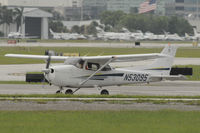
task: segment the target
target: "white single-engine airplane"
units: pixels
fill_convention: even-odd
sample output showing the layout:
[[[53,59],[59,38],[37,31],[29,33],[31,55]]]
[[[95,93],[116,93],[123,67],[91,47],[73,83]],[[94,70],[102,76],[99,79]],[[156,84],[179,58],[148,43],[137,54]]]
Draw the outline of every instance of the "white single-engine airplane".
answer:
[[[176,47],[170,45],[165,47],[161,53],[145,54],[124,55],[104,56],[71,57],[61,56],[53,56],[33,55],[11,54],[5,54],[6,57],[24,58],[39,59],[46,60],[47,62],[46,67],[43,71],[46,79],[50,84],[57,86],[60,88],[56,93],[62,93],[64,87],[77,88],[74,92],[72,89],[67,89],[65,93],[68,94],[73,94],[81,88],[90,87],[95,87],[101,90],[101,94],[107,95],[109,94],[108,90],[101,88],[104,86],[109,86],[118,85],[118,86],[126,84],[145,83],[155,82],[164,80],[181,80],[186,78],[182,75],[174,76],[170,76],[170,72],[173,62],[176,51]],[[128,62],[146,60],[150,59],[155,59],[155,61],[150,65],[145,66],[137,68],[130,67],[128,68],[112,68],[109,64],[112,62]],[[50,61],[64,61],[64,65],[50,66]]]

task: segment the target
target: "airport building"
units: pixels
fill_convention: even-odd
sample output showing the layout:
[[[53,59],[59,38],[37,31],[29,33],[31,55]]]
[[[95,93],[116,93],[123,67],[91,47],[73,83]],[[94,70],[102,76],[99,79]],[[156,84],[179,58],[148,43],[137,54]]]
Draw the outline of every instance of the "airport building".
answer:
[[[138,8],[141,6],[139,5],[145,1],[146,0],[83,0],[81,5],[83,6],[79,7],[66,7],[65,10],[65,16],[67,19],[68,20],[80,20],[81,17],[81,20],[94,19],[98,19],[100,14],[104,11],[108,10],[109,11],[116,11],[120,10],[126,13],[138,13]],[[165,15],[165,0],[157,0],[157,5],[158,5],[156,10],[155,13],[159,15]]]
[[[174,0],[166,2],[166,15],[168,16],[172,16],[174,15],[183,17],[187,19],[190,23],[192,25],[197,28],[198,31],[200,31],[200,0]]]
[[[57,7],[71,7],[75,4],[80,7],[81,3],[81,0],[0,0],[0,4],[4,6],[8,6],[19,7],[23,6],[24,7],[50,7],[48,8]]]
[[[121,1],[117,0],[108,0],[107,3],[107,10],[112,11],[120,10],[126,13],[129,13],[130,11],[131,6],[133,5],[131,0],[119,0]]]
[[[91,19],[89,18],[97,19],[101,12],[105,11],[106,9],[107,11],[107,3],[106,5],[107,0],[83,0],[83,4],[81,5],[83,5],[82,9],[83,7],[82,11],[83,9],[83,14],[86,18],[87,20],[87,18]]]
[[[167,2],[166,5],[166,15],[176,15],[184,17],[188,17],[187,16],[195,18],[200,17],[200,0],[174,0],[170,2]]]
[[[48,20],[51,16],[52,17],[54,16],[50,13],[37,8],[24,8],[23,17],[23,22],[24,22],[20,28],[20,32],[25,36],[28,37],[30,36],[34,38],[48,39],[49,35],[48,36],[49,31]],[[5,24],[0,25],[0,31],[4,33],[6,36],[11,32],[18,32],[17,29],[17,24],[15,23],[13,23],[9,25],[9,26]]]
[[[107,10],[111,11],[115,11],[120,10],[126,13],[137,13],[138,11],[138,9],[143,2],[145,2],[145,0],[107,0]],[[161,0],[157,0],[157,4],[159,8],[156,9],[158,13],[162,12],[161,14],[165,13],[164,12],[164,2],[166,1]]]
[[[140,4],[144,2],[146,0],[83,0],[83,5],[84,9],[86,7],[91,7],[95,8],[96,6],[96,12],[100,11],[105,10],[112,11],[116,11],[120,10],[126,13],[137,13],[137,9],[139,8]],[[165,0],[157,0],[158,7],[156,12],[161,13],[159,14],[164,14]],[[98,10],[99,7],[102,10]],[[90,11],[92,11],[95,12],[94,9]]]
[[[48,39],[49,35],[48,36],[49,31],[48,20],[51,16],[52,17],[54,16],[48,12],[41,10],[37,8],[25,8],[24,11],[23,15],[24,21],[23,25],[22,26],[22,34],[24,35],[31,36],[35,36],[42,39]]]
[[[81,3],[79,7],[79,3],[77,6],[67,7],[62,7],[64,8],[60,7],[56,8],[57,11],[60,10],[59,12],[60,12],[65,15],[64,16],[66,20],[75,21],[84,20],[97,19],[101,12],[105,11],[106,9],[107,11],[106,4],[106,0],[81,0]]]
[[[94,10],[89,10],[98,16],[98,12],[101,12],[106,10],[111,11],[116,11],[120,10],[126,13],[137,13],[138,11],[138,9],[141,3],[142,3],[146,0],[83,0],[83,8],[92,7],[93,9]],[[165,11],[165,0],[157,0],[158,9],[157,7],[156,12],[157,13],[163,15],[164,15]],[[84,14],[88,14],[85,11],[87,10],[84,10]]]

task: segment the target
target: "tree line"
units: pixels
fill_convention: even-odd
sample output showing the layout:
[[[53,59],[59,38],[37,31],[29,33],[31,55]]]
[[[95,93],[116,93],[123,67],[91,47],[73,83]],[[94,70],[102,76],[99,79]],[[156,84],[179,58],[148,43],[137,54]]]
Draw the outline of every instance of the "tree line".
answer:
[[[138,30],[140,30],[143,32],[151,32],[155,34],[164,34],[164,32],[167,32],[172,34],[176,33],[180,35],[180,36],[184,36],[186,34],[184,33],[193,34],[193,27],[189,24],[187,20],[181,17],[173,16],[170,17],[166,16],[158,16],[151,14],[137,14],[133,13],[127,14],[121,11],[106,11],[100,14],[100,22],[105,25],[104,26],[100,25],[99,26],[97,22],[93,22],[88,26],[73,26],[71,30],[67,30],[67,28],[63,26],[64,25],[60,22],[55,22],[50,24],[50,26],[54,31],[61,32],[73,32],[83,34],[91,34],[96,35],[97,31],[95,27],[98,26],[108,32],[119,32],[121,31],[123,27],[128,29],[129,31],[134,32]]]
[[[64,24],[60,21],[51,20],[50,22],[49,20],[49,25],[50,29],[51,29],[55,32],[71,33],[77,33],[87,35],[96,35],[97,33],[96,26],[98,26],[98,23],[94,21],[89,25],[84,25],[80,26],[76,25],[71,28],[71,30],[67,29],[67,27],[63,25]]]
[[[193,34],[193,27],[189,24],[187,20],[181,17],[173,16],[170,17],[166,16],[158,16],[151,14],[127,14],[121,11],[106,11],[101,14],[100,19],[101,23],[108,27],[109,26],[113,28],[106,28],[109,30],[113,30],[115,31],[120,29],[123,27],[127,28],[128,29],[133,32],[133,31],[140,30],[143,32],[151,32],[155,34],[162,34],[165,32],[163,31],[168,32],[172,34],[176,33],[180,35],[185,35],[185,33],[192,34]]]

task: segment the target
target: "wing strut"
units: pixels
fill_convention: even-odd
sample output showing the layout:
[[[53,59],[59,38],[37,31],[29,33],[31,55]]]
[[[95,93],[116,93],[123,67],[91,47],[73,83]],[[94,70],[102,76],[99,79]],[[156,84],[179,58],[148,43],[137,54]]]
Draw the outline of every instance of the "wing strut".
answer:
[[[88,82],[88,81],[100,71],[112,61],[115,57],[110,58],[103,66],[102,66],[96,71],[85,80],[84,81],[80,83],[78,89],[76,89],[73,93],[73,94],[81,88],[81,86]]]

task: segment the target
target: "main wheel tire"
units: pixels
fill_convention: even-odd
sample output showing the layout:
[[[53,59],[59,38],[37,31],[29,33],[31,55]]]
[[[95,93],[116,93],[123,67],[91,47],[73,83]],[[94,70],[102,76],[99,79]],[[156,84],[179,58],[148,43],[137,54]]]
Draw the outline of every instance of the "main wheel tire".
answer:
[[[59,90],[55,92],[57,93],[55,94],[59,94],[63,93]]]
[[[74,92],[70,89],[67,89],[65,93],[65,94],[72,95],[73,93]]]
[[[101,93],[101,95],[109,95],[109,92],[106,90],[102,90]]]

